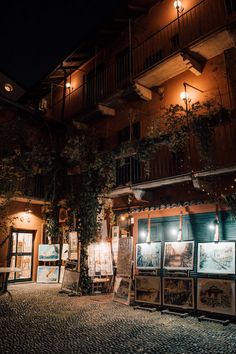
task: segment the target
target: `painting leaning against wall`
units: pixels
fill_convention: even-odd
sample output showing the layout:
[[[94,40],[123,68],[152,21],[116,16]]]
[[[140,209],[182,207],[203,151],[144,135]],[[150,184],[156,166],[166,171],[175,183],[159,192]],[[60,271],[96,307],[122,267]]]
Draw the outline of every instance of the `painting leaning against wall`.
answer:
[[[194,280],[190,278],[169,278],[165,277],[167,278],[163,278],[163,305],[173,307],[178,307],[186,309],[194,309]]]
[[[131,279],[127,277],[128,278],[123,277],[119,277],[117,276],[115,280],[114,288],[113,301],[117,302],[127,305],[131,304],[130,303],[130,297],[131,283]]]
[[[154,304],[160,305],[161,303],[161,279],[160,277],[150,276],[136,276],[135,279],[135,300],[136,302],[140,302]]]
[[[229,315],[235,315],[235,281],[231,280],[216,279],[202,278],[198,278],[197,301],[197,309],[204,311],[224,314]]]
[[[212,242],[208,243],[198,243],[198,265],[197,269],[199,273],[226,274],[235,274],[235,242],[220,242],[218,243]]]

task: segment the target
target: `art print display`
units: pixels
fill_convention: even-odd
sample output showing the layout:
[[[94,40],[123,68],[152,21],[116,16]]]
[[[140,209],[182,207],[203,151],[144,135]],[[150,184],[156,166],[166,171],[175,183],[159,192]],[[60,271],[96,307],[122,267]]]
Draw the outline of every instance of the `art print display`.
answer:
[[[161,303],[161,279],[160,277],[150,276],[136,276],[135,279],[135,300],[136,302],[140,302],[154,304],[160,305]]]
[[[117,276],[115,280],[114,289],[113,300],[120,303],[127,305],[131,304],[130,303],[130,294],[131,284],[131,280],[130,278],[120,277]]]
[[[69,259],[72,260],[77,260],[78,258],[78,237],[77,232],[70,232],[69,235]]]
[[[211,242],[207,243],[198,243],[198,265],[197,270],[202,273],[223,274],[235,274],[235,242]]]
[[[118,257],[117,262],[117,275],[120,276],[130,276],[131,272],[132,251],[133,245],[133,238],[131,237],[127,237],[125,238],[120,238],[119,241]]]
[[[113,273],[112,259],[111,250],[111,244],[108,242],[98,242],[96,243],[90,244],[88,247],[88,266],[89,270],[88,272],[89,276],[93,277],[99,275],[112,275]]]
[[[61,290],[68,292],[73,292],[77,293],[78,291],[79,285],[80,273],[75,270],[70,270],[72,269],[65,268],[64,271],[64,277],[63,275]]]
[[[64,275],[65,267],[66,266],[61,266],[60,268],[60,272],[59,283],[62,283]]]
[[[59,271],[59,267],[57,266],[38,266],[37,273],[37,283],[58,283]]]
[[[161,242],[154,242],[150,243],[142,243],[136,244],[136,267],[139,269],[160,269],[161,267]]]
[[[235,281],[231,280],[216,279],[202,278],[198,278],[197,296],[197,309],[203,311],[219,313],[229,315],[235,315]]]
[[[118,254],[119,242],[119,226],[113,226],[112,229],[112,253],[114,265],[117,265]]]
[[[167,242],[165,243],[164,254],[164,259],[163,266],[165,269],[172,270],[192,270],[193,268],[194,246],[194,241],[183,241],[179,242]]]
[[[163,278],[163,305],[173,307],[178,307],[186,309],[194,309],[194,283],[193,279],[189,278]]]
[[[65,243],[64,243],[62,247],[61,261],[62,260],[67,261],[69,258],[69,244]]]
[[[55,261],[59,260],[60,254],[60,245],[58,244],[41,244],[39,245],[38,256],[38,260],[41,261]]]

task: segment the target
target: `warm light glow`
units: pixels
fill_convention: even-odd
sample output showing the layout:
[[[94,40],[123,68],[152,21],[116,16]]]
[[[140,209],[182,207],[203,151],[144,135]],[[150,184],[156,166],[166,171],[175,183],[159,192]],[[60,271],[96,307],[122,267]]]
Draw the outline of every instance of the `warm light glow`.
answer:
[[[185,91],[184,91],[180,93],[180,96],[181,100],[188,101],[189,100],[189,96],[187,92]]]
[[[174,7],[177,9],[181,9],[182,7],[182,1],[178,0],[176,1],[174,1]]]
[[[215,225],[213,224],[209,224],[209,229],[211,230],[215,230]]]
[[[140,237],[143,239],[145,239],[147,235],[145,231],[141,231],[140,233]]]
[[[66,82],[66,88],[71,88],[71,83],[70,82]]]
[[[123,215],[122,214],[120,218],[121,220],[122,221],[123,221],[127,218]]]
[[[8,83],[5,83],[4,87],[5,91],[10,92],[14,91],[13,90],[13,88],[12,84]]]
[[[170,231],[170,233],[172,236],[176,236],[178,234],[178,230],[176,228],[172,228]]]

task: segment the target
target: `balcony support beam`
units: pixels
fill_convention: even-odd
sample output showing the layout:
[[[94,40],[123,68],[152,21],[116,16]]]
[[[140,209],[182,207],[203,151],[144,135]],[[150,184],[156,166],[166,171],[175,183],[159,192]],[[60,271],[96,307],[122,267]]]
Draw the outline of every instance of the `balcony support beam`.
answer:
[[[152,99],[152,91],[148,88],[144,86],[137,83],[136,82],[133,86],[134,91],[138,94],[139,97],[146,101],[151,101]]]
[[[101,115],[111,116],[115,116],[116,112],[115,109],[102,104],[98,104],[97,109],[98,107],[98,110],[103,114]]]

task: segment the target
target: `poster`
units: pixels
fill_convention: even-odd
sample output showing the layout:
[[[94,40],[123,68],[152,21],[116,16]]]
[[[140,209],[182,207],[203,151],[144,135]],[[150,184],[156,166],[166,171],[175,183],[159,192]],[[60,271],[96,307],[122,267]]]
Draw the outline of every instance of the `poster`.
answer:
[[[119,277],[117,276],[115,280],[114,288],[113,301],[114,301],[127,305],[131,304],[130,303],[130,295],[131,283],[131,279],[129,278]]]
[[[118,253],[119,241],[119,226],[113,226],[112,229],[112,252],[113,260],[115,267],[117,264]]]
[[[194,245],[194,241],[182,241],[180,242],[165,242],[163,269],[174,270],[192,270],[193,268]]]
[[[70,232],[69,235],[69,259],[72,260],[77,260],[78,258],[78,239],[77,232]]]
[[[118,257],[117,262],[117,275],[120,276],[130,276],[131,272],[132,253],[133,243],[133,239],[132,237],[128,237],[126,238],[120,238],[119,241]]]
[[[88,264],[89,270],[88,272],[89,276],[93,277],[99,275],[104,276],[109,275],[113,275],[112,255],[111,254],[111,244],[108,242],[96,242],[98,243],[93,243],[88,246]]]
[[[163,278],[163,305],[173,307],[178,307],[186,309],[194,309],[194,283],[193,279],[189,278]]]
[[[62,260],[67,261],[69,258],[69,244],[65,243],[64,243],[62,247],[61,261]]]
[[[59,267],[57,266],[38,266],[37,273],[37,283],[58,283],[59,271]]]
[[[161,267],[161,242],[154,242],[150,243],[144,243],[136,244],[136,267],[139,269],[160,269]]]
[[[160,277],[150,276],[136,276],[135,279],[135,301],[138,302],[161,305],[161,279]]]
[[[197,295],[197,309],[204,311],[224,314],[229,315],[235,315],[235,281],[231,280],[216,279],[202,278],[198,278]]]
[[[235,242],[212,242],[208,243],[198,243],[198,262],[197,271],[202,273],[223,274],[235,274]]]
[[[60,245],[58,244],[41,244],[39,245],[38,254],[38,260],[41,261],[55,261],[59,260],[60,249]]]

